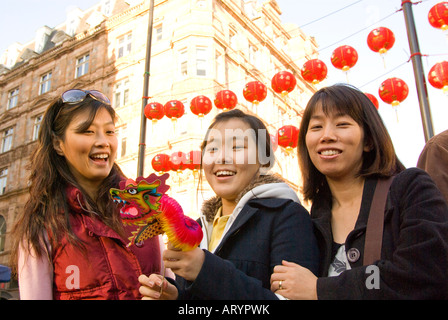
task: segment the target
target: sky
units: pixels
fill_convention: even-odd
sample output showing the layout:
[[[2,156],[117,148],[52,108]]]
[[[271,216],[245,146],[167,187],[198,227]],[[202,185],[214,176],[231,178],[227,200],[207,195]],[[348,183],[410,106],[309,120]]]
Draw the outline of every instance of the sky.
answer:
[[[403,13],[401,9],[401,0],[276,0],[282,12],[281,18],[282,22],[293,23],[300,27],[305,34],[315,37],[318,44],[319,58],[327,64],[328,76],[318,87],[344,82],[348,82],[365,92],[373,93],[380,103],[379,112],[392,138],[396,152],[406,167],[415,166],[425,141],[412,64],[409,60],[410,52]],[[98,4],[101,0],[16,0],[14,1],[3,1],[0,12],[0,55],[11,43],[18,42],[24,44],[32,40],[37,29],[45,25],[53,28],[65,21],[67,9],[74,6],[84,10]],[[430,69],[435,63],[448,60],[448,35],[430,25],[427,18],[430,8],[440,1],[434,0],[414,1],[413,10],[422,59],[426,79]],[[401,104],[395,113],[391,106],[381,101],[378,94],[378,88],[383,81],[391,77],[398,77],[406,82],[410,90],[409,96]],[[427,81],[427,87],[433,126],[435,134],[448,129],[448,97],[443,95],[442,91],[434,88]],[[396,40],[394,46],[385,54],[384,59],[377,53],[370,50],[366,41],[368,33],[375,28],[380,26],[387,27],[394,32]],[[332,66],[330,59],[333,50],[342,45],[350,45],[357,50],[359,57],[357,64],[346,74]]]
[[[315,0],[311,1],[299,0],[277,0],[282,12],[282,22],[291,22],[297,24],[306,35],[314,36],[319,45],[319,58],[327,64],[328,75],[322,86],[329,85],[340,82],[347,82],[366,92],[374,94],[379,102],[379,112],[392,138],[397,155],[406,167],[416,166],[419,155],[425,143],[423,128],[412,63],[409,59],[410,51],[403,11],[396,11],[401,9],[401,0]],[[448,35],[430,25],[427,18],[429,10],[440,1],[433,0],[413,1],[412,9],[415,21],[420,50],[423,55],[422,60],[425,78],[426,79],[429,71],[435,63],[448,60]],[[448,97],[443,94],[441,90],[433,88],[426,80],[431,114],[435,134],[448,129]],[[406,82],[410,90],[408,97],[401,103],[396,112],[391,106],[383,102],[379,97],[378,90],[382,82],[391,77],[398,77]],[[384,61],[379,54],[370,50],[367,45],[367,35],[376,27],[387,27],[393,31],[396,39],[394,46],[384,55]],[[331,56],[334,49],[342,45],[349,45],[357,50],[359,57],[357,64],[346,74],[342,71],[333,67],[331,63]]]

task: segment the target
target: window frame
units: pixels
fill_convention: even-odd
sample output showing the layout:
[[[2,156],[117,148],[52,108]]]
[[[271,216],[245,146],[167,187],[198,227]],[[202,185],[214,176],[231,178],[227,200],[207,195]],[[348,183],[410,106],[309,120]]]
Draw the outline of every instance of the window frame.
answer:
[[[179,50],[179,58],[178,62],[179,74],[181,78],[185,78],[188,77],[189,74],[188,69],[188,48],[182,48],[184,49]]]
[[[0,154],[1,153],[5,153],[11,150],[12,150],[13,140],[14,131],[14,127],[10,127],[2,131],[1,144]],[[11,131],[10,132],[10,133],[7,132]]]
[[[32,119],[34,119],[33,124],[33,128],[32,141],[37,141],[39,134],[40,127],[42,123],[43,118],[43,114],[39,114]],[[38,120],[39,119],[41,120]]]
[[[132,32],[129,32],[117,38],[117,47],[116,45],[117,51],[117,59],[119,59],[131,54],[132,50],[132,40],[133,42]]]
[[[196,46],[195,49],[195,75],[199,77],[207,77],[208,75],[208,47],[204,46]],[[199,51],[203,52],[201,53],[203,54],[199,54]],[[202,68],[199,67],[201,66]]]
[[[52,72],[53,71],[49,71],[41,76],[40,78],[39,87],[39,95],[42,95],[50,91],[51,91]]]
[[[76,59],[76,64],[75,79],[79,78],[85,75],[89,72],[90,57],[90,53],[88,53]]]
[[[19,87],[13,89],[8,92],[8,101],[7,105],[6,110],[10,110],[12,109],[18,105],[18,98],[20,90]]]
[[[113,107],[116,109],[124,107],[128,105],[129,103],[131,86],[130,85],[130,80],[126,78],[126,79],[121,80],[116,83],[114,88],[113,99],[114,99],[113,103]]]

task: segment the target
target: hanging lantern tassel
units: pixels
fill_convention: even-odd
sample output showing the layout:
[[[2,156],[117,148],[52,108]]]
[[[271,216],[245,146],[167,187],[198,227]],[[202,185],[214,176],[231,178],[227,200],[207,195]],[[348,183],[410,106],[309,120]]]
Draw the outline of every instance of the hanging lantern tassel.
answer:
[[[349,77],[348,75],[350,68],[346,66],[344,66],[342,70],[345,74],[346,76],[346,80],[347,84],[351,83],[349,81]]]
[[[398,110],[398,106],[399,108],[400,102],[396,100],[394,101],[393,101],[391,105],[394,111],[395,111],[396,119],[397,123],[399,123]]]
[[[385,53],[386,55],[387,49],[385,52],[384,49],[381,49],[379,52],[380,56],[382,60],[384,69],[387,69],[386,64]]]

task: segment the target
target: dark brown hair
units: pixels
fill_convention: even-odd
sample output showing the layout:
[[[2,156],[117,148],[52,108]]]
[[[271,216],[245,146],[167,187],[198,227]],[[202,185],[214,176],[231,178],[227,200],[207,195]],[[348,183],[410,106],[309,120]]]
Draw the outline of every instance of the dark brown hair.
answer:
[[[269,169],[273,167],[275,163],[275,159],[274,152],[272,147],[271,138],[268,130],[266,126],[261,119],[255,116],[246,113],[238,109],[234,109],[232,110],[223,112],[216,115],[213,121],[209,127],[203,141],[201,145],[201,161],[197,192],[196,196],[198,197],[199,190],[202,189],[202,167],[204,151],[207,144],[208,138],[210,131],[214,128],[220,123],[228,121],[232,119],[239,119],[248,124],[250,128],[254,130],[255,134],[255,139],[257,143],[260,138],[259,134],[265,133],[262,139],[265,139],[265,150],[257,150],[259,157],[261,152],[266,152],[262,155],[267,157],[267,163],[261,166]]]
[[[258,157],[262,156],[267,158],[267,163],[262,165],[263,167],[272,168],[275,162],[275,158],[271,143],[271,138],[268,130],[266,126],[261,119],[255,116],[245,113],[237,108],[232,110],[220,113],[215,117],[213,121],[209,127],[207,132],[201,145],[201,151],[203,155],[207,142],[210,130],[216,127],[220,123],[228,121],[232,119],[239,119],[248,125],[253,130],[255,134],[255,139],[257,143],[261,139],[266,142],[264,150],[258,150]],[[262,137],[259,136],[264,133]],[[264,151],[264,155],[262,152]]]
[[[17,220],[12,231],[13,239],[11,255],[11,266],[16,267],[19,246],[26,250],[34,250],[38,258],[48,253],[45,249],[48,238],[53,249],[62,237],[66,237],[77,246],[82,249],[82,245],[72,232],[69,221],[69,210],[66,197],[67,186],[72,185],[81,191],[88,211],[93,212],[107,225],[122,235],[122,226],[119,214],[115,209],[109,196],[109,188],[118,186],[120,180],[124,176],[118,165],[114,165],[109,175],[103,182],[100,188],[96,199],[91,199],[79,184],[71,172],[64,156],[59,155],[54,148],[55,139],[64,140],[67,127],[75,116],[88,109],[89,116],[85,124],[88,128],[101,108],[106,109],[114,121],[118,119],[113,108],[87,96],[84,101],[76,104],[66,104],[60,98],[50,105],[44,114],[39,133],[37,146],[30,159],[29,194],[29,199],[25,205],[24,210]]]
[[[392,141],[386,128],[378,112],[373,104],[364,93],[352,86],[344,84],[336,84],[319,90],[310,99],[305,109],[300,126],[298,148],[298,157],[303,179],[303,189],[304,199],[313,201],[318,192],[329,191],[325,176],[319,172],[312,162],[308,153],[306,142],[306,137],[310,120],[312,116],[318,108],[322,108],[323,112],[327,115],[335,113],[339,114],[348,115],[356,121],[364,131],[364,135],[365,143],[371,147],[370,151],[363,153],[363,162],[361,170],[357,174],[363,177],[388,177],[404,170],[404,167],[396,155]]]

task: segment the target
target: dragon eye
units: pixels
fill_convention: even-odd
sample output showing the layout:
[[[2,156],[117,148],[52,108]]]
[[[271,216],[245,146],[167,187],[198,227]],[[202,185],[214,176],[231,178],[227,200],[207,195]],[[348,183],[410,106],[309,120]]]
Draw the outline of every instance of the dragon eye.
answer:
[[[127,191],[129,194],[134,195],[138,193],[137,189],[133,188],[128,189]]]

